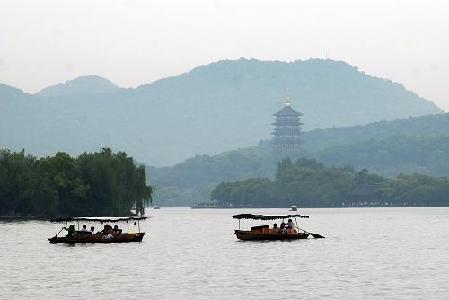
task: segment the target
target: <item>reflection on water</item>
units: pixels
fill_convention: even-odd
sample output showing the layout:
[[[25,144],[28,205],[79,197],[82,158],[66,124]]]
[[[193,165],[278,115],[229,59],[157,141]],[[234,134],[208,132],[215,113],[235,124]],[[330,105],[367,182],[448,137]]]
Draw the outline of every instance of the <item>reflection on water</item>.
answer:
[[[43,222],[1,222],[0,265],[0,298],[60,299],[61,297],[104,298],[117,297],[163,299],[268,299],[317,298],[353,298],[365,296],[371,298],[449,298],[449,208],[385,208],[305,209],[303,213],[310,214],[311,219],[300,219],[300,228],[323,234],[327,239],[312,239],[287,242],[242,242],[236,240],[233,231],[238,224],[231,216],[237,213],[288,213],[279,209],[249,210],[193,210],[181,208],[150,210],[151,218],[140,225],[147,234],[142,243],[120,244],[51,245],[46,240],[60,230],[60,225]],[[253,221],[244,221],[242,225],[251,226]]]

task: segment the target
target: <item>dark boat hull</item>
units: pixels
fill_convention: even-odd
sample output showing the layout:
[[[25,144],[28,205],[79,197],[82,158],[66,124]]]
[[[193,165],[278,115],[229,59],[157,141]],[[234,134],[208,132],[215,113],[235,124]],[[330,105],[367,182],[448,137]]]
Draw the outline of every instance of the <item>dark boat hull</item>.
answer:
[[[137,242],[141,242],[145,234],[146,233],[134,233],[130,234],[120,234],[108,239],[105,238],[101,235],[89,235],[70,237],[53,237],[48,239],[50,243],[64,243],[68,244],[81,243],[124,243]]]
[[[309,233],[300,233],[292,234],[274,233],[276,234],[270,233],[265,233],[237,230],[235,230],[235,233],[238,239],[246,241],[250,241],[273,240],[288,240],[307,239],[309,235]]]

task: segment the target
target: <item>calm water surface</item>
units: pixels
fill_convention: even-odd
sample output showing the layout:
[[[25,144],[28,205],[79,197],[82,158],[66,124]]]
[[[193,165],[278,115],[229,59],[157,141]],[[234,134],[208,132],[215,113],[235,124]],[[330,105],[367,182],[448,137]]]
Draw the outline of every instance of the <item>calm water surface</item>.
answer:
[[[232,230],[238,225],[230,216],[237,213],[288,213],[279,209],[249,210],[193,210],[182,208],[163,208],[159,210],[149,210],[150,219],[142,223],[141,228],[147,232],[143,242],[130,244],[54,245],[48,243],[47,238],[59,231],[61,225],[44,222],[1,222],[0,257],[0,298],[5,299],[117,298],[176,299],[304,299],[332,298],[427,299],[449,299],[449,208],[376,208],[306,209],[302,212],[312,217],[300,222],[306,230],[323,234],[327,239],[312,239],[287,242],[241,242],[236,240]],[[254,225],[250,220],[241,224]]]

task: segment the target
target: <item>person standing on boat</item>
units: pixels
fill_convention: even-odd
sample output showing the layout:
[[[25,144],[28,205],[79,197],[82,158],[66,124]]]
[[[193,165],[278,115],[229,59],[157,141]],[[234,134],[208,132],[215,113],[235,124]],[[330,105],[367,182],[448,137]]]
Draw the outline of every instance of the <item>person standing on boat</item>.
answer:
[[[68,228],[64,227],[64,228],[67,232],[67,233],[66,237],[70,237],[70,238],[74,236],[75,232],[75,225],[70,225]]]

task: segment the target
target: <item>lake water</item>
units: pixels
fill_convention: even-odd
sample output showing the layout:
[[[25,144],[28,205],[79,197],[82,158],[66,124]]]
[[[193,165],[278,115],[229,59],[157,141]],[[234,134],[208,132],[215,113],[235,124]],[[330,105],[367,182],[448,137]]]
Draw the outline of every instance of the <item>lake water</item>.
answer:
[[[18,222],[1,222],[0,257],[0,299],[115,298],[176,299],[309,299],[328,298],[347,299],[351,298],[406,299],[449,299],[449,208],[368,208],[304,209],[302,213],[311,215],[309,219],[300,219],[300,226],[309,231],[325,235],[327,239],[312,239],[287,242],[238,242],[232,232],[238,224],[231,216],[237,213],[287,213],[286,209],[227,210],[172,208],[148,211],[150,219],[141,223],[141,229],[148,232],[142,243],[121,244],[63,245],[48,243],[47,238],[59,231],[61,225],[38,221]],[[255,225],[250,221],[243,221],[242,225]]]

